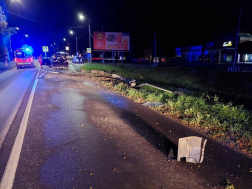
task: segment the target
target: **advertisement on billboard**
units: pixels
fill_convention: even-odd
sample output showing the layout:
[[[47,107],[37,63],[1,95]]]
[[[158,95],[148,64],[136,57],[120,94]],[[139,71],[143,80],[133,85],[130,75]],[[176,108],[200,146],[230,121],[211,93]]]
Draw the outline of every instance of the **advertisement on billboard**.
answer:
[[[94,50],[114,50],[129,51],[130,49],[130,36],[128,33],[112,32],[93,32],[93,36],[94,42],[93,40],[94,46]]]

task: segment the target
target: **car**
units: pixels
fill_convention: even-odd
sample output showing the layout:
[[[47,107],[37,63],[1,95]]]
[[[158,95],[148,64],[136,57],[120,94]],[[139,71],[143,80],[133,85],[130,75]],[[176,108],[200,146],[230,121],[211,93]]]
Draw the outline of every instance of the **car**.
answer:
[[[166,63],[167,61],[166,57],[161,57],[161,61],[162,63]]]
[[[14,51],[15,61],[17,69],[21,68],[22,67],[35,67],[33,55],[32,57],[32,50],[28,48],[24,48],[26,49],[18,49]]]
[[[159,63],[159,57],[154,57],[153,60],[154,63]]]

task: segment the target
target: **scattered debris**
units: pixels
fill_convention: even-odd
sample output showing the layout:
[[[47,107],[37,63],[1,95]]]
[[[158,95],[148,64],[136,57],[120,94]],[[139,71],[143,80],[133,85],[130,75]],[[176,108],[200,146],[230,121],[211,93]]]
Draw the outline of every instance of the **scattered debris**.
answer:
[[[143,103],[144,106],[151,107],[155,108],[163,106],[163,103],[156,101],[153,101],[149,102]]]
[[[161,90],[171,93],[173,93],[173,92],[159,87],[157,87],[153,85],[147,84],[149,83],[146,83],[142,84],[136,87],[148,86]]]
[[[122,77],[121,76],[116,74],[112,74],[112,78],[118,79],[122,79]]]
[[[85,172],[87,170],[79,170],[79,172]]]
[[[92,176],[93,175],[91,171],[90,175]]]
[[[132,79],[133,80],[129,81],[129,83],[131,87],[135,87],[136,85],[136,80]]]
[[[234,185],[227,179],[226,180],[227,184],[225,188],[226,189],[235,189]]]
[[[123,155],[123,159],[126,159],[125,155],[124,157]]]
[[[169,152],[167,159],[167,162],[174,160],[176,160],[175,155],[174,157],[174,152],[172,148],[171,149],[170,147]]]
[[[81,127],[83,127],[83,124],[81,124]]]
[[[181,91],[174,91],[173,94],[176,95],[185,95],[185,93]]]
[[[203,139],[202,137],[192,136],[190,137],[181,138],[179,139],[178,150],[178,154],[177,161],[180,161],[182,157],[183,158],[186,158],[186,162],[195,163],[201,163],[203,162],[205,146],[207,141],[207,139]]]
[[[178,88],[179,91],[182,91],[188,93],[196,93],[194,91],[182,88]]]
[[[105,75],[105,72],[104,71],[92,70],[91,69],[91,73],[99,75]]]

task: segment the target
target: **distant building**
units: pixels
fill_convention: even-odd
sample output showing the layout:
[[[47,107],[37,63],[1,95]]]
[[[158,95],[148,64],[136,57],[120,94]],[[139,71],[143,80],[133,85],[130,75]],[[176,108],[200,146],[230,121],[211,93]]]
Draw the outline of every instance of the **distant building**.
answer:
[[[216,39],[202,45],[198,46],[183,47],[175,48],[175,50],[176,58],[181,62],[187,62],[218,63],[229,63],[234,62],[236,43],[236,31],[232,31],[220,36]],[[244,42],[251,41],[252,41],[252,35],[248,33],[244,32],[240,32],[242,33],[239,33],[239,38],[238,42],[239,44]],[[237,59],[238,57],[238,62],[252,62],[252,54],[238,54]]]

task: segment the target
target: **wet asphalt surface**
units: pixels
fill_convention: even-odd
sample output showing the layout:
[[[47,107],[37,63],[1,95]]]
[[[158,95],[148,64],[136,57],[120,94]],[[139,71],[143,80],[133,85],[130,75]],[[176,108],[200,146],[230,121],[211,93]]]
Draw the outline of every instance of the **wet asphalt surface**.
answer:
[[[252,188],[252,174],[249,170],[252,166],[252,160],[210,139],[207,141],[204,160],[202,164],[195,164],[173,161],[167,162],[167,154],[170,147],[176,151],[179,138],[189,136],[203,136],[188,128],[177,123],[153,110],[108,90],[97,83],[93,82],[89,77],[72,74],[77,65],[71,65],[70,70],[56,70],[42,69],[34,98],[19,162],[14,182],[13,188],[104,188],[215,188],[223,188],[228,178],[237,188]],[[24,112],[32,84],[27,84],[27,90],[23,97],[22,103],[0,152],[0,176],[2,176],[16,135]]]

